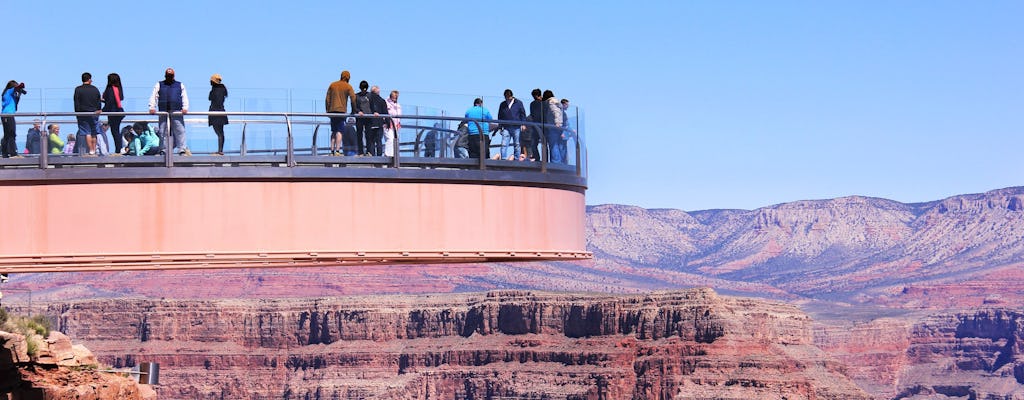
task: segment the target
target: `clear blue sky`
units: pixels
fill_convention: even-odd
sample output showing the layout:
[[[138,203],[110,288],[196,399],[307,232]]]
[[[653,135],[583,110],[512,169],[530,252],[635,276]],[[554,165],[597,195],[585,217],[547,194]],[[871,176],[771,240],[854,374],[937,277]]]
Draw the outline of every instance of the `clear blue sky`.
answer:
[[[531,88],[549,89],[585,109],[590,155],[588,204],[614,203],[693,210],[716,208],[753,208],[795,200],[864,195],[913,202],[1024,184],[1024,22],[1024,1],[866,1],[542,2],[404,2],[114,1],[98,3],[19,1],[3,4],[6,25],[3,79],[26,81],[31,99],[33,88],[70,88],[78,85],[80,72],[91,71],[101,87],[108,72],[119,72],[127,87],[151,87],[171,65],[190,89],[194,110],[205,110],[209,75],[218,71],[229,88],[288,88],[316,100],[344,68],[352,71],[353,79],[402,90],[405,105],[444,97],[448,110],[460,115],[476,95],[498,96],[507,87],[526,99]],[[447,92],[455,96],[416,95]]]

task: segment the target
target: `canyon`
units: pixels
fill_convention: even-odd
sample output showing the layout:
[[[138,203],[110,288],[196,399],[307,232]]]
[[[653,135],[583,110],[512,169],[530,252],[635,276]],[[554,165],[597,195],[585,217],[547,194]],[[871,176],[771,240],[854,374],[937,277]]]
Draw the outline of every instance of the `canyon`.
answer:
[[[162,372],[160,393],[167,398],[330,399],[334,398],[421,399],[559,398],[564,399],[786,398],[791,399],[866,399],[870,396],[846,377],[844,367],[815,346],[810,318],[795,307],[778,302],[722,296],[707,288],[629,296],[518,291],[422,296],[373,296],[311,299],[247,300],[95,300],[51,305],[50,312],[59,316],[59,329],[83,340],[105,362],[118,368],[142,361],[160,363]]]
[[[86,344],[104,363],[124,367],[147,361],[160,361],[170,382],[199,382],[161,386],[161,398],[499,398],[737,398],[1022,399],[1021,320],[1024,286],[1024,188],[1017,187],[914,204],[858,196],[787,203],[751,210],[686,211],[617,205],[587,206],[586,234],[593,260],[580,262],[516,263],[11,275],[3,305],[50,316],[65,333]],[[664,330],[665,321],[686,325],[688,329]],[[707,320],[692,313],[707,310]]]

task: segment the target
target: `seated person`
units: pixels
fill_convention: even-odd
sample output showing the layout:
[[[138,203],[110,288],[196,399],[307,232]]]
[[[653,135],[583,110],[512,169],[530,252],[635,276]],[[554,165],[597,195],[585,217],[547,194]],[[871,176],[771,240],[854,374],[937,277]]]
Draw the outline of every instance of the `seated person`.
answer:
[[[353,156],[357,155],[357,142],[356,119],[353,117],[348,117],[342,136],[342,153],[346,156]]]
[[[64,154],[64,149],[65,143],[60,137],[60,126],[55,124],[47,124],[49,153],[52,154]]]
[[[77,136],[74,134],[68,134],[63,151],[63,154],[67,155],[71,155],[76,154],[77,145],[76,140]]]
[[[155,155],[159,154],[161,150],[159,137],[153,131],[149,129],[148,124],[141,122],[136,122],[132,127],[131,137],[124,137],[128,142],[128,155]]]

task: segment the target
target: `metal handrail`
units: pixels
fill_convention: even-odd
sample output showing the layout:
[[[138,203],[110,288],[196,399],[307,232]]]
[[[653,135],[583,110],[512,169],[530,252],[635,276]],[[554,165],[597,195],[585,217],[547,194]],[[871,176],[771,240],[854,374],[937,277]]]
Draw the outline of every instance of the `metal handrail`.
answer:
[[[169,126],[172,118],[180,117],[184,120],[185,115],[210,116],[275,117],[282,118],[284,121],[269,119],[242,119],[240,155],[246,156],[247,125],[251,123],[284,123],[287,133],[285,162],[289,167],[296,166],[293,124],[314,125],[312,152],[316,156],[316,140],[320,124],[326,123],[320,118],[327,119],[334,117],[346,118],[386,118],[395,134],[395,139],[393,144],[394,156],[389,160],[391,167],[400,168],[402,164],[400,159],[401,145],[397,129],[393,119],[470,122],[475,124],[480,135],[487,134],[482,129],[482,123],[494,124],[487,132],[495,132],[503,125],[519,125],[541,128],[540,143],[543,148],[539,161],[541,172],[547,172],[550,159],[550,147],[546,136],[543,132],[548,129],[557,129],[571,134],[571,130],[550,124],[526,121],[483,119],[472,119],[444,116],[404,115],[380,116],[332,113],[243,112],[210,111],[184,112],[105,112],[98,114],[91,112],[51,112],[0,114],[0,117],[42,117],[41,123],[45,126],[51,117],[107,116],[144,117],[125,121],[129,123],[135,121],[153,122],[152,117],[167,118]],[[171,129],[165,129],[161,134],[165,145],[164,162],[166,167],[174,167],[173,148],[171,141]],[[578,137],[574,141],[576,161],[575,170],[577,176],[583,176],[582,161],[583,163],[582,144]],[[484,140],[477,140],[478,159],[477,168],[485,171],[488,167]],[[48,151],[40,151],[39,168],[44,169],[49,166]],[[408,124],[409,128],[433,129],[439,132],[458,132],[445,128],[433,128]],[[419,145],[421,132],[417,134],[415,152]],[[185,122],[197,122],[197,120],[185,120]],[[39,134],[46,136],[45,130]],[[454,142],[447,147],[456,146]],[[313,120],[302,120],[309,117]]]

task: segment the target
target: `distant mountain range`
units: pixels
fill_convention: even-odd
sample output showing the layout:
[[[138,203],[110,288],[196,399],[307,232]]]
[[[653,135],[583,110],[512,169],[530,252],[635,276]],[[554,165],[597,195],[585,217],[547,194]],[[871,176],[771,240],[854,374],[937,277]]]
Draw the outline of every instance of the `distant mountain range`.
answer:
[[[925,203],[907,204],[879,198],[856,197],[786,203],[754,210],[710,210],[693,212],[614,205],[588,206],[587,240],[597,259],[622,264],[651,267],[738,283],[767,285],[795,295],[819,299],[892,303],[897,296],[949,297],[949,292],[926,293],[928,288],[940,288],[950,285],[988,283],[967,297],[997,302],[1002,294],[991,285],[1010,288],[1010,295],[1020,296],[1021,267],[1024,263],[1024,187],[1014,187],[977,194],[962,195]]]
[[[364,294],[411,294],[516,289],[629,293],[700,286],[712,287],[723,293],[786,299],[790,301],[822,301],[904,308],[935,308],[1012,302],[1020,305],[1024,298],[1024,202],[1024,186],[977,193],[924,203],[906,204],[878,198],[856,197],[791,202],[752,210],[710,210],[690,212],[619,205],[587,206],[586,236],[594,261],[568,262],[264,269],[236,270],[42,274],[15,275],[1,288],[30,288],[36,300],[135,296],[190,298],[224,298],[307,297]]]

